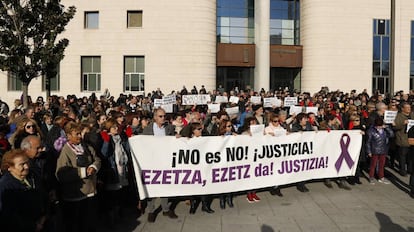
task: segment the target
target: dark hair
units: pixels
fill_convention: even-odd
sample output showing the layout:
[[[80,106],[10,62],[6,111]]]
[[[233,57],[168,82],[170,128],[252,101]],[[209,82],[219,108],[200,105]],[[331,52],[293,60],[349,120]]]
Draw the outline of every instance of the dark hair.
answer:
[[[378,118],[375,118],[374,122],[374,126],[383,126],[384,124],[384,120],[380,117],[376,117]]]
[[[304,118],[308,118],[308,115],[305,113],[299,113],[296,117],[296,121],[299,122]]]

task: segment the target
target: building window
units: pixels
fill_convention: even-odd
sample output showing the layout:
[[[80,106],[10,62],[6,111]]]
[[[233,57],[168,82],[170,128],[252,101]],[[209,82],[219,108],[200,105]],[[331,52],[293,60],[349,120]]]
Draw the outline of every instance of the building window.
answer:
[[[143,15],[142,11],[127,11],[127,27],[130,28],[137,28],[142,27],[142,15]]]
[[[9,72],[7,73],[8,81],[8,91],[22,91],[22,81],[17,78],[13,73]]]
[[[92,56],[94,57],[81,57],[81,71],[82,75],[81,79],[82,83],[82,91],[100,91],[101,87],[101,57],[97,56]]]
[[[59,91],[60,89],[60,63],[57,67],[57,73],[55,77],[50,78],[49,83],[50,87],[50,91]],[[47,89],[47,85],[46,87],[47,81],[45,74],[44,76],[43,74],[42,79],[42,91],[46,91]]]
[[[124,58],[124,91],[144,91],[145,75],[145,58],[142,56],[127,56],[125,57]]]
[[[411,46],[410,63],[410,90],[414,89],[414,21],[411,21]]]
[[[254,44],[254,0],[217,0],[217,42],[222,43],[249,44]]]
[[[300,29],[299,25],[300,15],[299,8],[300,10],[299,0],[270,0],[270,44],[283,45],[300,45],[299,34]]]
[[[372,86],[374,92],[378,91],[383,94],[384,93],[390,93],[390,79],[389,75],[390,55],[390,20],[378,19],[374,19],[373,22],[373,81]]]
[[[99,13],[98,11],[94,11],[92,12],[85,12],[85,18],[84,27],[87,29],[95,29],[99,28]]]

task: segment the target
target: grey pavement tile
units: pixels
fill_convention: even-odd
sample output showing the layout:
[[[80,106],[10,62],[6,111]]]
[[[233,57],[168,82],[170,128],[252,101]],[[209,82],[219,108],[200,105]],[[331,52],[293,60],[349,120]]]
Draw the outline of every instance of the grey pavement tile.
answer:
[[[246,215],[222,215],[221,221],[222,223],[222,225],[231,224],[239,224],[244,225],[257,224],[258,222],[258,217],[255,215],[248,215],[244,214]]]
[[[379,230],[379,228],[372,224],[340,224],[338,225],[341,231],[348,232],[362,231],[365,232],[378,232]]]
[[[220,232],[222,231],[221,224],[200,224],[202,225],[195,223],[193,225],[193,222],[187,222],[189,223],[185,223],[181,231],[182,232]]]
[[[328,217],[327,216],[323,216],[317,215],[319,216],[299,217],[295,217],[295,221],[299,226],[302,231],[340,231],[336,224]]]
[[[205,225],[216,225],[214,224],[220,225],[221,223],[221,216],[223,215],[216,213],[211,214],[201,213],[197,213],[193,215],[187,215],[185,219],[185,224],[190,223],[190,224]]]
[[[261,232],[261,229],[262,225],[257,223],[255,224],[241,224],[238,223],[234,224],[223,224],[222,227],[222,232]]]

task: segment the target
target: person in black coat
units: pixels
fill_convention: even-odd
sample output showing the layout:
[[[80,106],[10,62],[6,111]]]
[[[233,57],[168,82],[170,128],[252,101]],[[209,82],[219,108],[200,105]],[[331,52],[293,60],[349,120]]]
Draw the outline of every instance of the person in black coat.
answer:
[[[8,152],[3,156],[1,168],[3,175],[0,180],[0,223],[2,231],[41,231],[45,220],[44,214],[45,210],[44,203],[41,192],[38,188],[39,182],[37,178],[29,173],[29,160],[24,151],[20,150],[13,150]]]

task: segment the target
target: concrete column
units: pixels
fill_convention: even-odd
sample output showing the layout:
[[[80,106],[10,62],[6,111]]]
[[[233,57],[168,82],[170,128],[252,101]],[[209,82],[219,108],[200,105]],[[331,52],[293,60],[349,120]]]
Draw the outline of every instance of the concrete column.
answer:
[[[254,80],[254,90],[258,91],[262,88],[268,91],[270,84],[270,0],[261,0],[259,1],[255,1],[255,44],[256,44]]]

